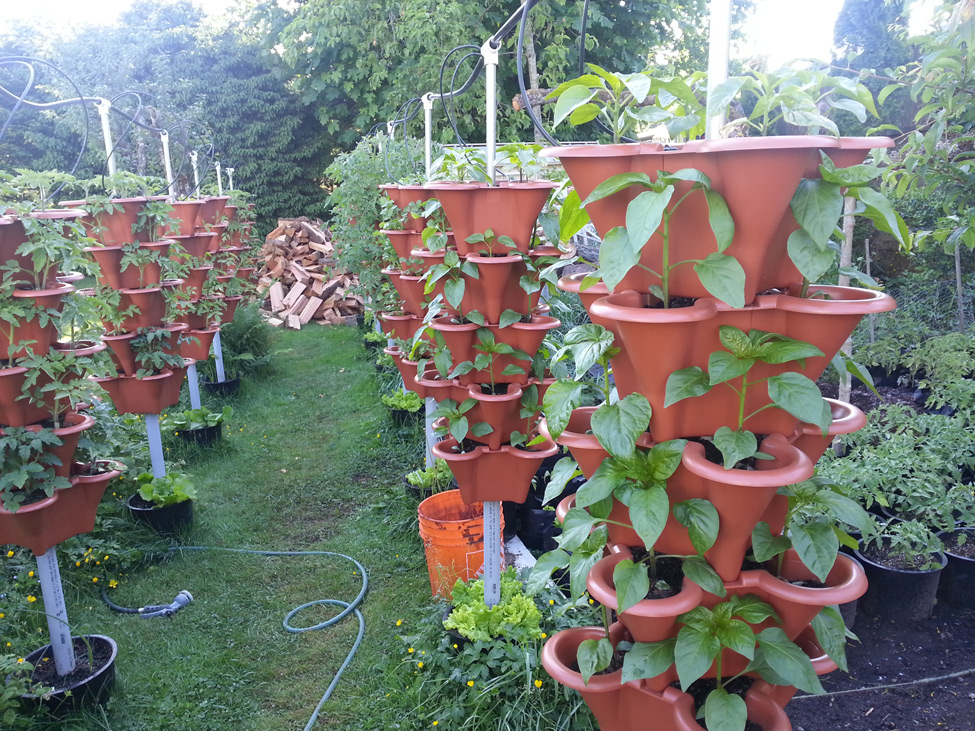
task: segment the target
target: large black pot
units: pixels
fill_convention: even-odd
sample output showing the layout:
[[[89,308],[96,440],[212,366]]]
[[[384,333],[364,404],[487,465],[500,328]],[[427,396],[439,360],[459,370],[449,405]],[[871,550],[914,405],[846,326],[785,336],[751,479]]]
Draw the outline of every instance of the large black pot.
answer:
[[[218,441],[222,439],[223,431],[223,424],[217,424],[212,426],[207,426],[195,429],[186,429],[178,431],[178,435],[180,439],[186,442],[208,447],[213,445]]]
[[[421,412],[420,410],[413,412],[403,409],[390,409],[390,413],[391,419],[395,425],[402,427],[416,424],[420,421]]]
[[[230,379],[220,382],[200,381],[204,389],[210,393],[221,396],[228,396],[236,394],[239,390],[240,386],[240,377]]]
[[[63,686],[55,684],[53,694],[40,698],[33,696],[22,696],[23,700],[30,705],[46,707],[51,713],[58,714],[97,704],[104,704],[108,699],[115,684],[115,663],[118,653],[117,643],[109,637],[100,635],[88,635],[83,638],[77,636],[72,638],[77,657],[88,657],[88,642],[96,658],[100,655],[108,657],[99,665],[96,661],[97,670],[88,676],[66,682]],[[25,661],[30,663],[36,667],[40,664],[54,664],[50,643],[24,657]]]
[[[126,505],[135,519],[146,524],[157,532],[164,535],[174,535],[193,523],[193,500],[187,500],[162,507],[158,507],[142,499],[140,495],[136,493],[128,498]]]
[[[949,604],[969,608],[975,607],[975,559],[951,553],[951,548],[955,544],[948,536],[960,533],[967,534],[966,543],[970,544],[975,541],[975,528],[968,528],[959,528],[953,531],[939,533],[939,536],[946,545],[947,564],[941,575],[938,591],[938,598]]]
[[[948,560],[943,553],[933,554],[932,558],[940,564],[937,568],[924,571],[911,571],[888,567],[865,556],[859,550],[854,552],[856,558],[862,565],[868,580],[867,592],[858,600],[857,610],[889,620],[908,620],[915,621],[929,618],[932,614],[938,590],[939,578]]]

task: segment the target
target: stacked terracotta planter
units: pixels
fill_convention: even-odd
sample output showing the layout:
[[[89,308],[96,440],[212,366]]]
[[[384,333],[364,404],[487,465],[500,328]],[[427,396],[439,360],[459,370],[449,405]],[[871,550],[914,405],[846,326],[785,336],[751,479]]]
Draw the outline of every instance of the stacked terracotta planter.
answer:
[[[611,362],[620,399],[633,392],[645,395],[653,409],[649,430],[637,443],[644,448],[665,440],[712,436],[722,425],[734,429],[738,419],[738,396],[725,387],[665,407],[666,382],[671,373],[694,365],[707,371],[709,355],[722,349],[718,327],[725,325],[780,334],[816,345],[825,356],[808,359],[802,371],[795,362],[774,366],[757,363],[749,381],[795,370],[815,381],[865,314],[894,309],[890,296],[856,288],[814,286],[806,297],[798,296],[801,277],[787,255],[787,238],[797,227],[789,205],[800,179],[817,177],[821,150],[840,167],[860,163],[877,140],[788,137],[694,142],[672,148],[649,144],[551,149],[542,153],[559,158],[583,201],[602,181],[621,173],[645,173],[655,180],[657,172],[696,168],[726,200],[735,225],[734,240],[725,253],[735,256],[746,272],[745,307],[734,310],[705,291],[689,266],[674,270],[670,285],[671,296],[694,299],[693,305],[672,310],[655,307],[649,288],[661,282],[642,268],[633,268],[613,293],[600,284],[581,292],[582,276],[561,279],[560,288],[579,295],[592,320],[613,332],[620,353]],[[666,484],[670,506],[693,497],[709,500],[719,512],[720,528],[716,543],[704,556],[723,581],[728,595],[752,594],[776,609],[788,637],[807,650],[818,673],[836,668],[811,639],[810,622],[823,607],[853,600],[862,594],[867,584],[860,566],[841,553],[822,588],[805,588],[787,582],[814,579],[812,573],[790,552],[778,577],[765,570],[741,569],[757,522],[767,521],[774,536],[782,532],[787,504],[777,488],[807,479],[833,437],[863,427],[863,413],[848,404],[830,402],[833,418],[828,434],[778,408],[769,408],[748,421],[744,427],[765,437],[760,448],[774,459],[757,461],[756,470],[727,469],[707,460],[701,442],[688,441],[679,468]],[[669,686],[677,679],[675,667],[655,678],[622,684],[620,672],[592,677],[587,686],[572,668],[580,643],[603,634],[601,627],[560,632],[546,643],[542,661],[553,678],[581,692],[604,730],[626,731],[652,727],[657,731],[698,729],[689,697]],[[652,643],[677,636],[679,615],[699,605],[711,607],[722,600],[685,578],[681,592],[666,600],[644,600],[618,615],[616,638]],[[716,247],[703,196],[691,196],[669,220],[670,261],[701,259]],[[642,543],[634,530],[610,523],[608,553],[590,572],[587,583],[591,596],[611,609],[618,606],[612,569]],[[558,441],[569,449],[588,479],[607,456],[589,428],[592,409],[579,409]],[[767,730],[792,728],[782,709],[795,691],[756,681],[747,698],[751,718]],[[635,185],[586,207],[603,238],[614,227],[625,225],[626,208],[640,190]],[[694,555],[688,532],[671,514],[653,550],[663,554]],[[641,264],[661,272],[661,240],[656,234],[641,251]],[[744,413],[750,414],[771,402],[767,387],[750,387]],[[724,678],[745,669],[746,658],[726,650]],[[629,509],[617,502],[609,519],[629,524]],[[714,666],[704,677],[715,677]]]
[[[26,547],[39,556],[65,539],[93,530],[98,505],[108,482],[120,474],[116,463],[100,464],[101,472],[90,476],[80,474],[84,467],[74,462],[74,455],[83,434],[96,423],[91,416],[70,411],[62,416],[63,426],[52,430],[63,444],[49,449],[61,463],[52,468],[57,476],[70,479],[71,489],[57,489],[54,495],[9,513],[0,506],[0,544],[12,544]],[[32,309],[53,315],[47,318],[31,317],[10,328],[4,324],[0,338],[0,350],[5,356],[11,343],[30,341],[17,351],[6,367],[0,367],[0,429],[17,426],[39,431],[52,417],[53,402],[33,403],[22,396],[24,384],[31,374],[17,361],[30,354],[43,354],[52,350],[73,351],[78,357],[87,357],[105,349],[104,345],[91,342],[59,343],[58,319],[67,297],[76,296],[74,286],[60,281],[61,275],[55,276],[41,289],[32,289],[22,274],[13,277],[18,282],[12,296],[28,301]],[[30,258],[16,255],[16,249],[28,239],[23,225],[17,216],[0,216],[0,258],[5,262],[12,259],[25,269],[31,269]],[[71,211],[41,211],[33,214],[35,218],[72,221],[82,214]],[[45,386],[43,373],[35,385]]]
[[[431,320],[431,327],[445,342],[454,365],[477,359],[478,331],[487,328],[497,344],[504,343],[534,358],[546,334],[561,323],[543,313],[536,294],[529,295],[518,283],[530,271],[524,259],[560,255],[554,247],[531,248],[536,220],[554,185],[546,183],[509,184],[492,187],[473,183],[440,183],[427,186],[385,186],[386,193],[401,208],[412,202],[438,198],[453,233],[451,247],[463,262],[475,264],[478,277],[463,274],[465,289],[461,305],[455,310],[444,297],[442,314]],[[405,386],[425,398],[450,399],[459,404],[471,398],[477,403],[466,414],[469,424],[488,423],[491,432],[476,437],[471,429],[463,446],[450,437],[434,446],[434,455],[447,461],[456,479],[464,502],[500,501],[525,502],[532,478],[543,460],[558,451],[551,439],[534,446],[514,446],[509,442],[512,431],[528,435],[528,441],[536,434],[537,410],[522,416],[523,396],[530,388],[537,391],[539,404],[549,382],[531,378],[531,361],[498,354],[492,355],[492,365],[449,380],[440,378],[434,368],[417,374],[416,364],[405,360],[402,353],[388,350],[402,372]],[[433,265],[444,262],[445,251],[434,253],[422,246],[421,233],[428,222],[412,218],[404,231],[385,231],[402,262],[420,260],[407,268],[385,270],[403,300],[403,314],[380,314],[386,334],[409,340],[422,324],[427,299],[444,294],[444,279],[437,283],[431,294],[424,296],[424,275]],[[490,230],[495,237],[510,236],[520,253],[515,254],[499,242],[472,244],[467,238]],[[522,315],[521,320],[502,328],[499,323],[506,309]],[[468,321],[462,316],[477,310],[484,318],[483,326]]]
[[[148,198],[121,200],[121,210],[105,211],[94,216],[86,215],[82,220],[94,238],[102,243],[84,250],[99,266],[98,283],[119,292],[119,311],[123,312],[134,306],[133,314],[123,319],[116,327],[106,322],[107,333],[102,337],[110,349],[112,360],[117,370],[116,376],[97,379],[100,384],[108,392],[119,413],[157,414],[178,401],[182,383],[189,360],[184,359],[184,367],[167,368],[143,378],[136,378],[140,366],[130,344],[141,328],[164,328],[170,330],[170,348],[177,351],[181,337],[190,331],[186,323],[165,323],[167,307],[164,289],[183,286],[183,280],[162,280],[162,259],[169,256],[173,237],[152,241],[151,232],[137,229],[137,219]],[[159,260],[148,264],[142,269],[132,265],[122,270],[123,246],[134,242],[158,254]],[[199,208],[191,204],[184,204],[174,209],[174,216],[181,215],[193,219]],[[84,205],[83,201],[64,204],[74,207]]]

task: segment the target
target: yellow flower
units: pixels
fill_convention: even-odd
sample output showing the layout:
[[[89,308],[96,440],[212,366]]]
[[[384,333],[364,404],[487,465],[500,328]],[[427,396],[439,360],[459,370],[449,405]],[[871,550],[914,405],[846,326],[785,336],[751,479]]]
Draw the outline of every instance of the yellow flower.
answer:
[[[76,561],[76,567],[80,567],[81,563],[80,561]]]
[[[437,726],[439,723],[439,722],[435,720],[432,724],[433,726]]]
[[[28,576],[29,578],[33,578],[35,572],[33,571],[29,571]]]
[[[415,648],[412,647],[408,648],[408,653],[412,654],[413,652],[414,654],[414,649]]]
[[[425,651],[421,651],[421,654],[424,655],[425,655]]]
[[[109,581],[109,584],[110,588],[117,588],[118,584],[118,580],[113,579]]]
[[[12,643],[11,642],[7,642],[6,645],[6,647],[11,647],[12,645]]]
[[[24,663],[25,661],[26,660],[22,657],[20,658],[18,658],[17,663]]]
[[[534,682],[535,687],[537,688],[541,688],[544,682],[540,679],[536,679]]]
[[[422,661],[418,663],[418,668],[420,668],[422,669],[424,665],[424,664]]]
[[[14,556],[14,551],[12,550],[8,550],[7,555],[8,558]]]
[[[458,645],[455,643],[454,645],[453,643],[453,648],[456,649],[458,649]]]
[[[402,620],[398,619],[396,622],[396,626],[401,626],[402,624]]]
[[[109,555],[105,555],[103,559],[107,561],[109,559]]]
[[[474,685],[474,681],[472,680],[468,680],[467,683],[468,687],[473,687]]]
[[[546,639],[547,637],[547,633],[543,632],[541,634],[541,639]]]
[[[36,602],[36,597],[32,595],[28,595],[27,600],[30,603]]]
[[[93,583],[97,583],[98,581],[98,577],[93,577],[92,580]]]
[[[588,599],[590,605],[594,604],[594,600],[590,598],[589,601]]]
[[[5,618],[5,614],[1,612],[0,613],[0,619],[4,619]]]
[[[554,599],[550,599],[549,602],[550,605],[554,605]]]

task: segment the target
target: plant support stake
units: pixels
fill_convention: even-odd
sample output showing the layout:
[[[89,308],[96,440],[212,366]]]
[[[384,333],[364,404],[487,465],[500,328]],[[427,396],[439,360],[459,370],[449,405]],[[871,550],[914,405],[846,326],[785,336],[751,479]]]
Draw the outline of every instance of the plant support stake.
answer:
[[[484,501],[483,506],[483,525],[484,529],[483,546],[483,561],[484,599],[487,606],[492,607],[500,602],[501,554],[502,550],[501,539],[501,501]]]
[[[55,547],[51,547],[43,555],[35,555],[45,611],[47,618],[50,640],[56,671],[59,676],[64,676],[74,671],[77,666],[73,648]]]
[[[201,402],[199,388],[198,375],[195,360],[187,369],[187,379],[192,409],[201,409]]]
[[[226,170],[228,177],[228,190],[230,191],[234,190],[233,178],[234,168],[232,167],[227,167]]]
[[[217,378],[217,383],[223,383],[226,379],[223,360],[222,348],[219,328],[214,337],[212,345],[215,363]]]
[[[708,69],[708,97],[710,97],[714,88],[728,79],[730,44],[731,0],[710,0],[710,35]],[[722,109],[720,112],[706,119],[705,139],[716,139],[725,122],[725,113]]]
[[[152,470],[153,477],[165,477],[166,473],[158,414],[146,414],[145,418]]]
[[[497,70],[499,62],[499,42],[497,47],[493,45],[494,41],[490,37],[481,48],[481,52],[485,66],[486,102],[486,154],[487,174],[489,185],[495,185],[494,181],[496,162],[496,152],[497,132],[496,128],[497,116]]]
[[[200,192],[199,190],[200,186],[199,172],[198,165],[198,152],[194,150],[190,152],[190,156],[193,173],[194,183],[194,196],[199,198]]]
[[[436,462],[432,451],[433,445],[437,442],[437,438],[434,432],[433,425],[435,420],[434,413],[437,407],[437,401],[433,398],[425,398],[425,440],[426,448],[425,467],[432,468]]]
[[[221,170],[221,166],[218,160],[215,164],[216,178],[217,182],[218,194],[219,196],[223,196],[223,190]]]
[[[424,114],[424,144],[425,166],[425,178],[428,182],[431,176],[432,160],[432,115],[434,95],[431,93],[426,93],[421,97]]]
[[[106,151],[108,171],[110,176],[114,176],[117,171],[114,153],[110,122],[111,101],[102,98],[95,106],[99,113],[101,122],[104,143]]]
[[[165,166],[165,170],[168,187],[169,197],[170,204],[176,200],[175,189],[175,178],[172,165],[169,143],[169,136],[168,131],[162,129],[160,136]]]

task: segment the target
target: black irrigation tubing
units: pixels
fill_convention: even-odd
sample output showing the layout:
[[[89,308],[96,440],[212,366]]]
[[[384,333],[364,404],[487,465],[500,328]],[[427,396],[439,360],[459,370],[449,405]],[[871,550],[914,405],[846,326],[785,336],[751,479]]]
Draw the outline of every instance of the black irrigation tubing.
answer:
[[[147,97],[155,102],[162,111],[172,117],[177,118],[166,105],[161,103],[158,97],[147,92],[123,91],[110,100],[112,110],[129,121],[117,141],[113,142],[112,153],[116,150],[121,141],[128,135],[133,126],[137,126],[148,131],[159,134],[169,131],[164,127],[157,127],[140,121],[139,117],[146,106],[143,102],[143,97]],[[128,96],[135,97],[137,106],[136,111],[131,115],[123,111],[116,106],[117,101]],[[155,193],[169,192],[171,186],[167,180],[167,185]]]
[[[562,144],[547,131],[531,105],[525,83],[524,76],[523,59],[525,35],[529,13],[534,4],[529,1],[524,4],[520,22],[516,53],[516,63],[518,83],[524,104],[525,110],[534,126],[550,144],[557,146]],[[585,36],[583,34],[583,47]]]
[[[479,51],[466,54],[458,61],[452,74],[449,98],[450,103],[449,108],[448,120],[460,145],[465,146],[469,144],[462,138],[456,125],[456,120],[455,97],[466,91],[466,89],[458,90],[455,94],[454,87],[456,77],[463,63],[469,58],[477,56],[479,60],[468,80],[471,84],[483,67],[483,61]]]
[[[26,56],[0,57],[0,66],[7,64],[17,64],[27,67],[29,74],[29,81],[21,94],[14,94],[0,85],[0,95],[16,100],[0,132],[0,139],[2,139],[18,109],[22,106],[40,110],[58,108],[71,105],[81,106],[85,124],[79,152],[68,174],[73,176],[77,170],[87,149],[90,132],[90,120],[86,104],[103,102],[101,98],[83,96],[79,88],[71,78],[57,66],[47,61]],[[27,98],[33,85],[35,74],[34,64],[40,64],[50,68],[62,75],[76,94],[77,98],[45,103],[28,101]],[[47,199],[52,199],[68,184],[64,182],[49,193]]]

